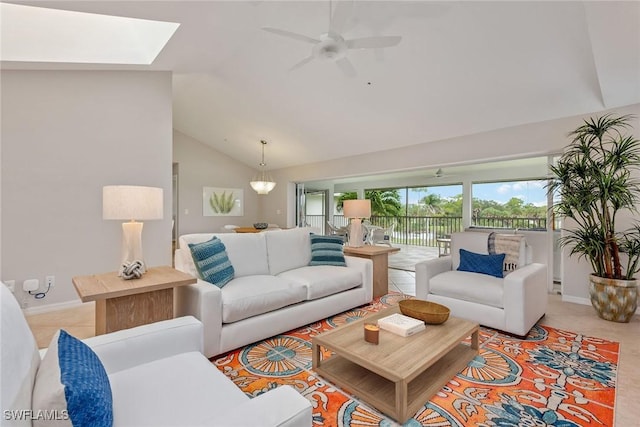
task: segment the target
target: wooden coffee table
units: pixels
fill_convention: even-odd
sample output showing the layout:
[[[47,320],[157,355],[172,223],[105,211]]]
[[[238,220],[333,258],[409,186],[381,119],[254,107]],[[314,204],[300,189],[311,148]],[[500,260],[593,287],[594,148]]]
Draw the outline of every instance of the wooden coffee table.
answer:
[[[427,325],[425,330],[409,337],[403,337],[380,329],[379,345],[364,342],[363,323],[374,323],[380,318],[400,311],[396,306],[313,337],[312,344],[313,369],[321,376],[350,392],[401,423],[405,422],[443,386],[466,366],[478,353],[478,324],[451,316],[443,325]],[[320,345],[336,353],[326,360],[320,360]],[[471,347],[460,342],[471,335]]]

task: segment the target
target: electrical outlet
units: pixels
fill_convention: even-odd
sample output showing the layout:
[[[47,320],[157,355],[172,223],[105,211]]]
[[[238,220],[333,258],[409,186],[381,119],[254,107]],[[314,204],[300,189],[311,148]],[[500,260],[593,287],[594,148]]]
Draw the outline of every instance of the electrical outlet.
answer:
[[[40,286],[39,281],[39,279],[28,279],[23,282],[23,288],[24,292],[34,292],[38,290]]]
[[[8,280],[4,281],[5,284],[12,293],[15,293],[15,280]]]
[[[50,276],[46,276],[45,281],[45,285],[47,289],[55,287],[55,276],[51,275]]]

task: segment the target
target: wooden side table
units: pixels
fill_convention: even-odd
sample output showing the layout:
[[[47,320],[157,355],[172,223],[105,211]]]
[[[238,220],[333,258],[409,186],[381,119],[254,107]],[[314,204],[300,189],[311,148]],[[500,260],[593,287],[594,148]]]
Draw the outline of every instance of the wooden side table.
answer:
[[[344,253],[347,255],[370,259],[373,264],[373,297],[375,298],[384,295],[388,293],[388,254],[400,251],[400,248],[394,247],[386,247],[371,245],[365,245],[361,247],[356,247],[344,246]]]
[[[450,238],[440,238],[436,239],[437,244],[439,253],[439,257],[447,256],[451,254],[450,252],[451,240]]]
[[[174,318],[173,301],[174,287],[196,283],[195,277],[167,266],[149,268],[145,274],[139,279],[125,280],[119,277],[116,272],[93,275],[72,277],[72,281],[80,298],[84,302],[95,301],[96,329],[96,335],[108,333],[141,325]]]

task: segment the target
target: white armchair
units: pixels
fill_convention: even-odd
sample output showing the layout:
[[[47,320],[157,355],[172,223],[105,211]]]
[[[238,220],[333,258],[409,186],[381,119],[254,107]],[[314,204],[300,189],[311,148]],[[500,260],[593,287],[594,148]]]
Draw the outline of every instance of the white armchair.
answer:
[[[383,244],[392,247],[391,243],[391,239],[393,235],[393,231],[395,227],[395,222],[390,227],[385,228],[378,226],[374,226],[369,224],[364,226],[367,230],[366,237],[366,243],[370,245]]]
[[[328,221],[327,220],[327,225],[329,232],[330,235],[334,235],[341,236],[344,238],[345,242],[348,241],[349,226],[336,227]]]
[[[547,289],[546,265],[529,262],[528,248],[523,239],[519,250],[518,261],[518,268],[506,274],[504,278],[494,277],[484,274],[466,271],[457,271],[460,261],[460,248],[479,254],[488,254],[488,233],[480,232],[452,233],[451,240],[451,255],[417,263],[415,268],[416,294],[417,298],[442,304],[450,308],[452,316],[464,318],[485,326],[523,337],[546,312],[548,294]]]
[[[98,357],[107,375],[112,397],[113,426],[311,426],[312,415],[310,402],[289,386],[282,386],[251,399],[202,355],[202,324],[193,317],[182,317],[83,340]],[[44,372],[57,357],[42,360],[31,332],[15,299],[6,286],[0,282],[1,325],[0,406],[3,410],[3,426],[32,426],[32,418],[49,410],[48,414],[64,418],[68,413],[62,408],[38,408],[32,396],[47,391]],[[46,420],[43,425],[52,425]],[[76,361],[75,366],[83,366]]]

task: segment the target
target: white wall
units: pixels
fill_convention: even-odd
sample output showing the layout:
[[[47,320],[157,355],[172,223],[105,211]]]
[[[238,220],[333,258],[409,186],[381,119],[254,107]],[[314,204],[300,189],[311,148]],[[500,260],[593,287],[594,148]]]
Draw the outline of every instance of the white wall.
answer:
[[[306,215],[324,215],[323,200],[323,195],[319,194],[307,194],[305,199],[306,205]]]
[[[173,136],[173,161],[178,163],[178,214],[178,235],[193,233],[219,231],[223,225],[231,224],[242,226],[250,226],[256,222],[263,222],[263,218],[258,215],[260,199],[269,196],[259,195],[251,188],[249,183],[257,171],[210,147],[174,129]],[[209,187],[242,188],[244,192],[244,216],[203,216],[203,197],[202,193],[205,186]]]
[[[114,271],[119,267],[121,252],[121,223],[102,219],[102,186],[110,184],[125,184],[155,186],[164,188],[164,220],[145,222],[143,233],[144,254],[148,265],[171,265],[171,212],[172,108],[171,74],[167,72],[151,72],[1,71],[2,90],[1,171],[2,193],[1,241],[3,249],[1,263],[2,279],[15,279],[19,290],[24,279],[37,278],[42,284],[46,275],[56,275],[56,286],[44,299],[38,300],[26,295],[29,307],[79,300],[71,282],[72,276]],[[18,298],[26,297],[20,292]]]

